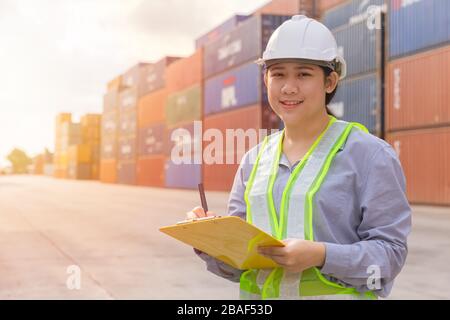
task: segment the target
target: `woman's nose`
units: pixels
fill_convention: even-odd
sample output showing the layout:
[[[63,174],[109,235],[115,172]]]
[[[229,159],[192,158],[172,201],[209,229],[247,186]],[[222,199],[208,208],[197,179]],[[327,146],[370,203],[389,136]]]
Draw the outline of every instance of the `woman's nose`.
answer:
[[[289,95],[290,94],[294,94],[298,93],[298,89],[297,85],[289,81],[290,82],[286,82],[282,87],[282,93],[285,94]]]

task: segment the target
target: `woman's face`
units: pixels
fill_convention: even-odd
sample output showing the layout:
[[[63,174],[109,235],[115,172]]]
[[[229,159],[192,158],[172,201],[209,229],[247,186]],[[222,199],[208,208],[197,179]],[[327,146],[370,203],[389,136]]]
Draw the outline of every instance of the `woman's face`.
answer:
[[[294,125],[303,119],[312,119],[321,113],[326,113],[325,104],[325,94],[333,91],[338,81],[334,75],[325,82],[323,69],[317,65],[292,62],[285,63],[279,63],[269,67],[268,71],[266,72],[264,80],[267,87],[269,103],[276,114],[282,119],[286,126]]]

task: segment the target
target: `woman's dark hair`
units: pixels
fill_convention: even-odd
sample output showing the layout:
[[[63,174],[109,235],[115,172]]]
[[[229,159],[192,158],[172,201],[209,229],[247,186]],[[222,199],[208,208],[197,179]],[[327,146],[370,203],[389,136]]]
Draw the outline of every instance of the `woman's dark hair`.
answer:
[[[326,93],[325,102],[327,113],[334,116],[334,114],[329,110],[328,105],[330,103],[334,96],[337,90],[338,86],[337,84],[336,87],[331,93]],[[325,78],[329,76],[333,70],[327,67],[321,66],[320,66],[322,69],[324,73],[324,76]]]

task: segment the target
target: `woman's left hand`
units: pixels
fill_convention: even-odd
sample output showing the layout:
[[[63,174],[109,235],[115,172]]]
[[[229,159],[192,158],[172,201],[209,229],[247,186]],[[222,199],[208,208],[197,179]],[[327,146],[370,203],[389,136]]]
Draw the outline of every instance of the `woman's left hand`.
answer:
[[[262,255],[272,259],[273,260],[287,271],[290,272],[301,272],[312,267],[320,267],[324,265],[326,255],[325,244],[308,240],[296,239],[286,239],[282,241],[285,243],[285,247],[258,247],[258,252]]]

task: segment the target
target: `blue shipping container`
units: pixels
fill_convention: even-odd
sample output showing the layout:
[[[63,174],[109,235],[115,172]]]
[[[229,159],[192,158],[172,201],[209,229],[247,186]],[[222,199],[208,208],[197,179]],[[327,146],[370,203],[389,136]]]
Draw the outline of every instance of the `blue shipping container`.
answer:
[[[201,164],[176,164],[169,160],[167,160],[165,168],[165,186],[172,188],[179,188],[196,189],[201,181]]]
[[[370,72],[375,70],[381,68],[382,43],[381,45],[382,38],[381,31],[376,29],[369,29],[364,21],[357,24],[345,26],[334,31],[333,33],[336,39],[337,44],[344,57],[347,64],[347,77],[358,74]]]
[[[410,55],[421,50],[450,42],[450,1],[446,0],[429,0],[403,1],[397,1],[391,0],[389,8],[389,56],[391,59],[405,55]]]
[[[246,15],[235,15],[230,18],[224,22],[207,33],[203,35],[195,40],[195,45],[196,49],[197,49],[215,40],[225,33],[229,32],[237,26],[240,22],[244,21],[250,17]]]
[[[372,134],[381,135],[381,121],[383,121],[381,115],[382,101],[379,74],[374,73],[365,76],[346,80],[340,82],[336,93],[329,106],[330,110],[339,118],[348,121],[358,122],[364,125]]]
[[[323,16],[322,23],[330,29],[334,29],[341,26],[348,24],[352,24],[355,22],[366,21],[366,19],[371,12],[369,8],[372,6],[381,6],[384,4],[384,0],[353,0],[326,11]]]
[[[208,78],[224,71],[238,66],[249,61],[254,61],[261,56],[270,36],[277,27],[290,18],[290,16],[260,15],[249,18],[243,22],[231,32],[225,34],[215,41],[205,46],[203,59],[204,67],[204,77]]]
[[[138,141],[139,145],[139,155],[142,156],[152,155],[163,154],[166,143],[166,128],[164,124],[156,124],[139,129],[139,137]]]
[[[251,62],[243,66],[237,68],[205,81],[204,100],[204,114],[207,115],[227,110],[254,104],[260,101],[261,94],[259,89],[261,85],[261,72],[260,67],[253,62]]]

